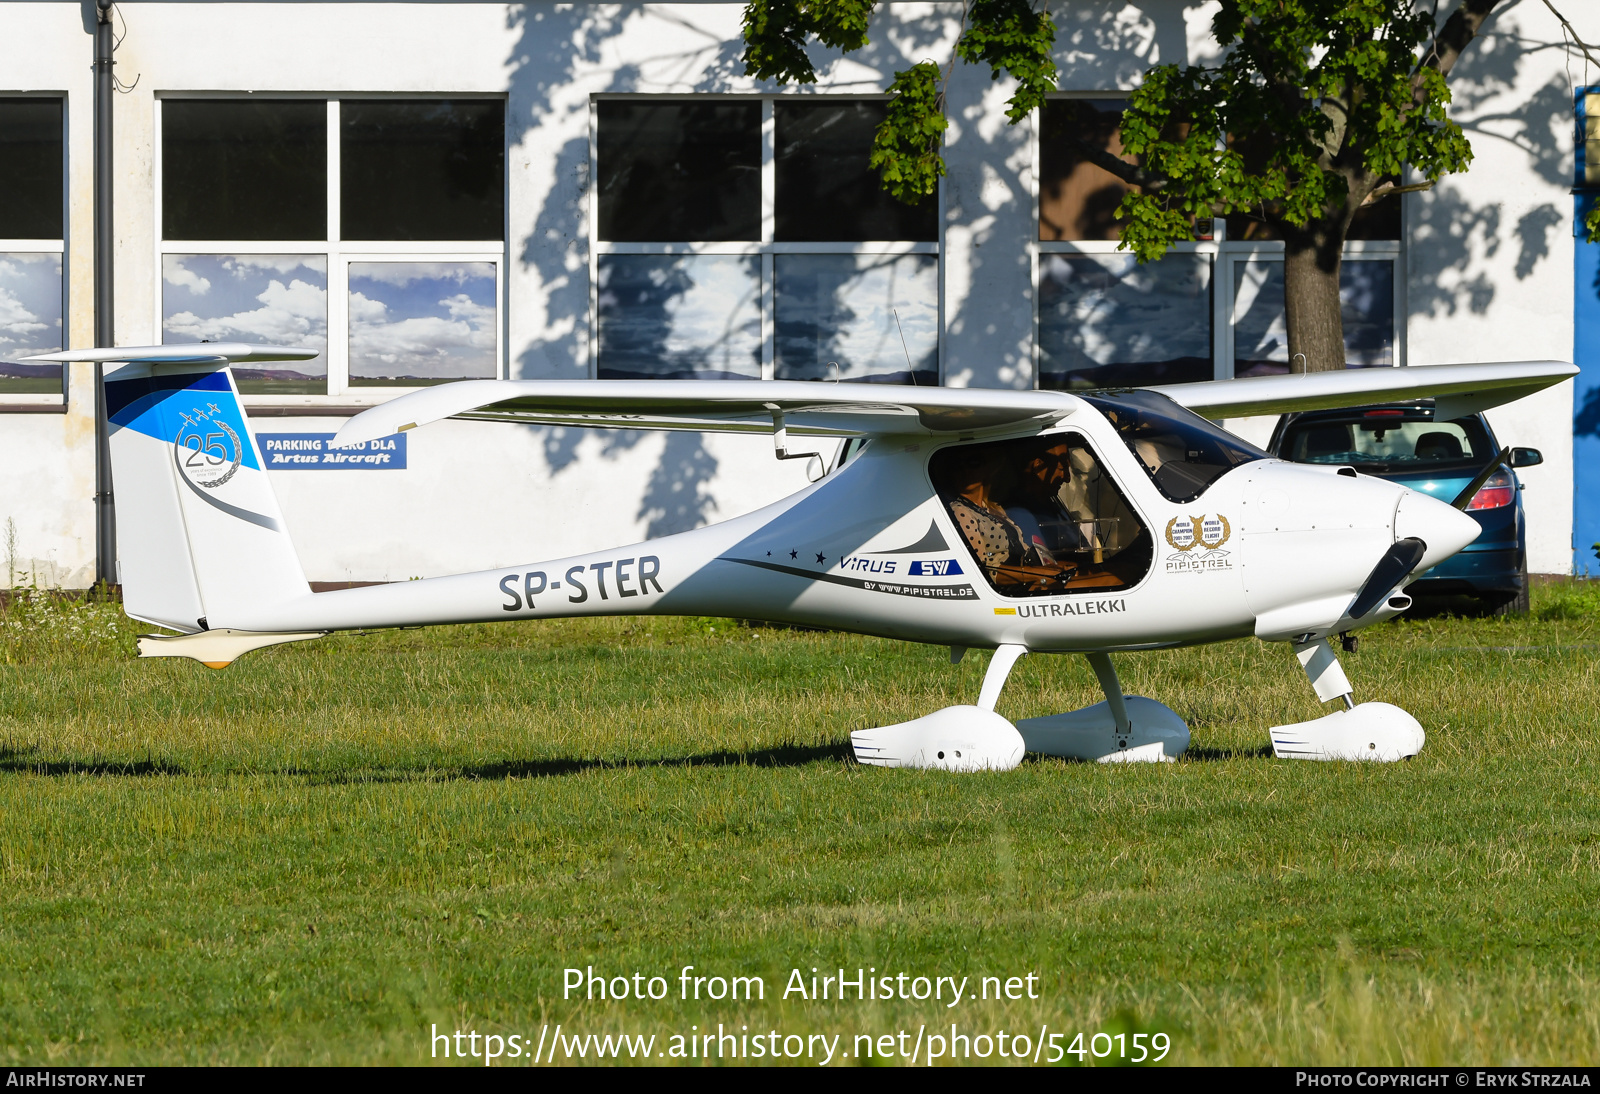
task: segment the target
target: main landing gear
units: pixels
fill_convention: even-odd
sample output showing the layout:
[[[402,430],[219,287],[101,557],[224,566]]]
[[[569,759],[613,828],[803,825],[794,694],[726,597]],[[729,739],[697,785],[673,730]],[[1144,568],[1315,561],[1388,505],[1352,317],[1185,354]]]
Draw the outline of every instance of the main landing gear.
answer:
[[[993,711],[1014,664],[1029,652],[1023,645],[1001,644],[990,661],[977,704],[950,707],[912,721],[852,733],[852,742],[857,759],[864,764],[962,770],[1008,770],[1020,763],[1024,752],[1104,762],[1156,762],[1174,759],[1188,747],[1189,728],[1169,707],[1148,698],[1124,695],[1108,653],[1087,654],[1107,701],[1076,711],[1012,723]]]
[[[1141,696],[1125,696],[1109,654],[1097,651],[1086,656],[1107,699],[1080,710],[1011,723],[993,709],[1013,668],[1029,651],[1020,644],[1001,645],[991,658],[976,705],[953,706],[915,720],[851,733],[857,761],[877,766],[930,768],[957,771],[1008,770],[1019,764],[1025,752],[1102,762],[1157,762],[1174,760],[1188,748],[1191,733],[1182,719],[1166,705]],[[1273,752],[1278,758],[1389,761],[1412,758],[1421,748],[1426,737],[1418,721],[1401,708],[1382,702],[1354,703],[1352,687],[1327,639],[1307,639],[1292,646],[1320,702],[1340,701],[1345,708],[1311,721],[1272,727]],[[953,650],[953,661],[965,651]]]

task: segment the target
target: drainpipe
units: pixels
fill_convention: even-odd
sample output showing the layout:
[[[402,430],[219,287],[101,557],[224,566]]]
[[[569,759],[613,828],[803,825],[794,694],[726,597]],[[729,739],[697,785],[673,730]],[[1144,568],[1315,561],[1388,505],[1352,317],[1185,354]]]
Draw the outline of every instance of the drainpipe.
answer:
[[[96,348],[109,348],[115,345],[113,301],[114,297],[113,266],[114,231],[112,193],[113,169],[112,125],[114,92],[113,61],[114,40],[111,18],[112,0],[96,0],[94,146],[94,331]],[[96,580],[108,586],[117,584],[115,520],[108,441],[108,426],[103,379],[104,365],[94,364],[95,452]]]

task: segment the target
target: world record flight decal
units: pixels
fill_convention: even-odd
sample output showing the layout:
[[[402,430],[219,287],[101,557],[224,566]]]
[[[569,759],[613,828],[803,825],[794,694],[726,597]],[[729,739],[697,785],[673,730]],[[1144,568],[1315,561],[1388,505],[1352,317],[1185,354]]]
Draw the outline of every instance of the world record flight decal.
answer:
[[[1192,573],[1232,569],[1231,553],[1221,549],[1231,536],[1231,526],[1226,517],[1219,513],[1208,517],[1204,515],[1173,517],[1165,528],[1165,540],[1176,552],[1165,559],[1166,573]]]

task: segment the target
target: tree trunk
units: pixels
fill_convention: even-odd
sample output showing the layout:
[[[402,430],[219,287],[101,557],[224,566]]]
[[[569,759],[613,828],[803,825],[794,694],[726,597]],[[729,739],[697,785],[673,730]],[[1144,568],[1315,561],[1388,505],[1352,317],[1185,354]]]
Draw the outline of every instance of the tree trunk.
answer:
[[[1345,349],[1339,293],[1343,233],[1330,224],[1313,222],[1300,229],[1284,225],[1285,253],[1285,306],[1291,373],[1343,370],[1345,366]]]

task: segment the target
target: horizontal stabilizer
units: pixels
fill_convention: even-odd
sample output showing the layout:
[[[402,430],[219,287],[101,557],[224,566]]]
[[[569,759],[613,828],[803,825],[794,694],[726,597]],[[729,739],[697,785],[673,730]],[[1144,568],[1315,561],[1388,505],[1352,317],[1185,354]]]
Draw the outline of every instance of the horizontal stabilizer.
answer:
[[[21,358],[24,362],[86,362],[168,364],[240,363],[309,360],[321,353],[319,349],[299,347],[282,347],[233,342],[203,342],[171,345],[70,350]]]

